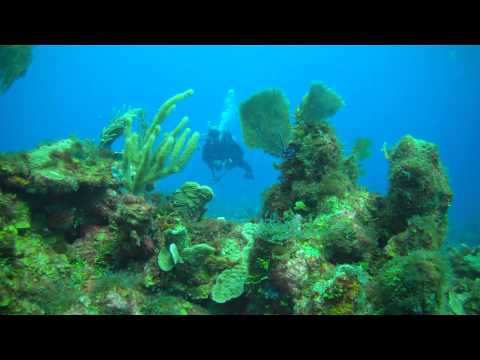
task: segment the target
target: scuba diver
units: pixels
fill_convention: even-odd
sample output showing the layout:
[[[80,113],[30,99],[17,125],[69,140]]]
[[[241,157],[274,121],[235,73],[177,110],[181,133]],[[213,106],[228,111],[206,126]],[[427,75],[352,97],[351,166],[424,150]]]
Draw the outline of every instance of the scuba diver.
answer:
[[[243,159],[244,153],[240,146],[236,143],[231,134],[228,130],[219,130],[216,128],[210,128],[207,135],[205,143],[202,150],[202,158],[211,170],[214,181],[217,182],[230,170],[236,167],[242,168],[245,172],[244,177],[247,179],[254,179],[251,166]],[[223,171],[224,174],[218,175],[218,173]]]

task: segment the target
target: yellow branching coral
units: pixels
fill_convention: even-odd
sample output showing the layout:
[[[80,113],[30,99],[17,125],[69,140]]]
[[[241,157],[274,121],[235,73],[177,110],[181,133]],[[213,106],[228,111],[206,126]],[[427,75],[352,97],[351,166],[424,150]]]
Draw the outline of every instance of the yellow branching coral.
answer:
[[[32,45],[0,45],[0,94],[3,94],[13,83],[16,79],[26,74],[27,69],[31,62],[32,58]]]
[[[296,111],[296,120],[304,122],[310,122],[323,121],[335,115],[338,110],[344,105],[343,99],[332,90],[321,83],[313,83],[308,93],[303,97],[301,105]]]
[[[125,186],[133,193],[138,193],[144,191],[148,185],[153,183],[159,179],[180,171],[184,168],[197,146],[201,135],[196,131],[189,137],[191,130],[190,128],[185,128],[188,122],[188,117],[184,117],[173,131],[169,132],[165,132],[161,141],[155,151],[153,148],[161,130],[160,126],[175,108],[177,102],[189,97],[194,94],[192,89],[176,95],[167,100],[160,108],[155,117],[150,127],[142,133],[133,133],[132,127],[134,116],[127,117],[125,129],[125,145],[122,168]]]
[[[243,136],[245,144],[251,148],[259,148],[271,155],[279,157],[280,156],[290,140],[291,134],[291,126],[289,120],[289,105],[288,101],[281,90],[273,89],[260,92],[254,95],[240,105],[240,113]]]

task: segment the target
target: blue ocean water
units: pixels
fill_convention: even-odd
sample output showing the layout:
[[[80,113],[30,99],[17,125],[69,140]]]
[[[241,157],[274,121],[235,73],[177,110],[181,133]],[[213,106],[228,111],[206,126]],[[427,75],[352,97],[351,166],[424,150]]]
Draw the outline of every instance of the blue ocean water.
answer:
[[[365,162],[366,175],[359,181],[370,190],[385,194],[388,188],[388,164],[380,150],[383,144],[393,145],[406,133],[438,144],[442,162],[447,167],[455,197],[450,213],[452,242],[463,227],[480,231],[480,169],[477,162],[480,110],[480,46],[194,46],[34,46],[33,61],[26,75],[18,80],[0,99],[0,151],[27,150],[46,140],[57,140],[71,135],[98,140],[102,128],[108,124],[114,109],[126,105],[145,108],[150,120],[165,99],[189,88],[196,90],[194,96],[180,103],[165,124],[166,129],[173,128],[184,114],[190,117],[190,127],[205,134],[209,123],[219,123],[228,89],[234,89],[237,103],[266,88],[281,88],[289,99],[292,113],[313,81],[322,81],[345,99],[346,106],[331,120],[347,153],[358,136],[373,139],[373,156]],[[209,205],[209,215],[231,218],[251,217],[260,210],[262,192],[277,181],[278,173],[271,164],[277,160],[260,151],[247,149],[243,144],[238,115],[227,126],[245,150],[245,158],[252,165],[255,176],[253,181],[244,179],[242,171],[237,169],[228,174],[218,183],[213,184],[209,169],[201,160],[201,154],[198,150],[183,172],[159,181],[156,190],[168,193],[173,191],[188,179],[209,185],[214,189],[215,198]]]

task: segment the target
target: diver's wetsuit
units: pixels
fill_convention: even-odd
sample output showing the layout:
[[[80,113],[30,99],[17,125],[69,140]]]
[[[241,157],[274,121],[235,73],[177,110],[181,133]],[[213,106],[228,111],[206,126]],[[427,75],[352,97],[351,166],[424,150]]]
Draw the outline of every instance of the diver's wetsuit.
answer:
[[[234,140],[231,134],[227,131],[225,131],[221,134],[219,130],[214,129],[210,129],[202,151],[202,159],[209,167],[211,169],[213,178],[218,181],[220,179],[215,172],[223,170],[230,170],[236,167],[242,168],[245,172],[244,177],[248,179],[253,179],[253,174],[252,169],[248,163],[243,158],[243,151],[239,145]]]

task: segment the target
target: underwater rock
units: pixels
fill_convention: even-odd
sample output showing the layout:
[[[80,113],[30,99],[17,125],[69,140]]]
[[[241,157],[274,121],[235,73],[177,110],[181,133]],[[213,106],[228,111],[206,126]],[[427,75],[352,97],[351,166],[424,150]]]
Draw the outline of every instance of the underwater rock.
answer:
[[[376,224],[379,237],[379,243],[384,247],[385,257],[404,256],[415,250],[428,250],[435,251],[440,249],[446,237],[448,225],[448,210],[451,205],[453,196],[445,169],[439,159],[438,149],[436,145],[427,141],[419,140],[408,135],[403,137],[393,149],[389,150],[384,146],[384,153],[390,164],[390,185],[387,197],[378,203]]]
[[[115,217],[115,213],[117,209],[118,205],[122,200],[121,194],[116,191],[112,189],[107,189],[106,191],[91,199],[84,207],[86,212],[88,216],[95,219],[103,224],[107,224],[111,219]]]
[[[258,232],[254,246],[250,255],[249,278],[247,295],[250,301],[249,311],[253,313],[314,314],[359,314],[368,312],[364,289],[368,276],[361,266],[345,264],[336,267],[325,258],[321,236],[318,232],[318,228],[310,223],[306,223],[301,226],[301,231],[297,232],[292,225],[279,223],[271,223],[272,230]],[[275,227],[279,233],[284,233],[282,241],[272,241]]]
[[[289,146],[296,149],[294,153],[275,167],[281,171],[280,184],[275,185],[265,192],[262,212],[264,219],[272,216],[282,218],[285,212],[295,208],[295,203],[302,202],[305,206],[301,211],[302,215],[315,214],[324,198],[334,195],[340,197],[345,193],[355,189],[354,178],[350,176],[351,171],[348,166],[352,166],[351,162],[346,162],[342,156],[342,149],[333,129],[325,122],[301,123],[295,125],[292,139]]]
[[[127,194],[118,194],[113,191],[107,191],[93,200],[88,209],[82,209],[85,214],[83,223],[78,226],[77,237],[75,237],[71,246],[78,255],[77,257],[83,257],[89,261],[95,258],[95,266],[104,267],[123,268],[136,261],[145,260],[153,255],[154,249],[159,244],[155,236],[156,232],[154,218],[155,209],[144,197]]]
[[[377,247],[377,235],[373,223],[374,214],[372,212],[373,204],[376,198],[367,192],[358,190],[348,193],[342,198],[334,196],[329,197],[322,202],[320,207],[320,211],[312,224],[319,233],[323,253],[327,260],[334,264],[341,263],[354,263],[369,260],[375,255]]]
[[[317,268],[319,255],[313,247],[304,248],[305,234],[301,221],[301,217],[298,215],[287,223],[267,222],[257,224],[251,235],[255,240],[249,259],[249,278],[247,286],[247,295],[250,301],[249,312],[254,313],[292,313],[291,302],[302,290],[312,269]]]
[[[83,237],[75,240],[72,244],[68,245],[67,253],[70,258],[78,261],[82,261],[93,268],[101,269],[105,269],[117,263],[118,259],[117,258],[123,249],[121,237],[120,237],[107,226],[102,226],[92,225],[85,228]]]
[[[27,204],[23,201],[15,194],[3,193],[0,189],[0,229],[4,229],[9,226],[10,226],[18,230],[27,229],[31,228],[30,210]]]
[[[266,226],[261,224],[260,229],[265,229],[256,233],[257,239],[251,254],[250,272],[251,282],[248,296],[255,305],[250,309],[255,313],[270,313],[327,314],[353,314],[368,313],[368,309],[363,288],[368,274],[364,269],[370,264],[375,264],[379,255],[373,211],[377,197],[365,191],[357,190],[345,194],[341,199],[331,195],[318,204],[318,215],[313,219],[303,218],[300,214],[287,213],[284,222],[271,222]],[[327,301],[314,288],[314,284],[325,282],[335,274],[335,269],[342,273],[342,269],[356,269],[348,272],[345,282],[345,297],[339,296],[336,303]]]
[[[380,270],[379,274],[375,276],[369,286],[368,297],[376,314],[438,314],[447,299],[447,285],[448,264],[438,253],[419,250],[411,253],[407,256],[398,256],[388,261]]]
[[[8,194],[0,192],[0,259],[2,258],[6,260],[15,258],[16,251],[15,248],[15,241],[19,234],[23,234],[27,233],[31,227],[31,221],[30,210],[27,204],[19,199],[16,194]]]
[[[368,230],[355,220],[351,218],[346,217],[341,219],[334,219],[329,228],[322,236],[322,241],[325,257],[331,262],[335,264],[342,263],[354,263],[365,260],[373,253],[376,244],[375,239],[372,235],[368,233]]]
[[[467,278],[474,279],[480,276],[480,246],[472,247],[464,245],[462,245],[457,248],[448,248],[448,254],[449,260],[456,275],[460,278]]]
[[[144,197],[130,194],[124,194],[119,197],[115,213],[114,213],[112,218],[123,229],[125,233],[129,233],[133,230],[140,234],[145,233],[151,223],[155,209],[151,204],[146,201]]]
[[[345,193],[343,197],[331,196],[327,197],[318,204],[315,218],[302,220],[302,216],[298,214],[293,217],[289,216],[284,223],[272,222],[269,226],[272,230],[257,232],[257,239],[252,254],[253,263],[249,267],[256,281],[263,280],[260,284],[254,286],[255,301],[260,304],[259,297],[269,297],[268,301],[263,299],[263,304],[269,308],[275,308],[277,312],[283,307],[283,312],[290,313],[296,311],[300,313],[329,313],[324,307],[315,307],[313,284],[323,279],[335,268],[334,264],[350,264],[355,263],[362,266],[375,262],[379,252],[374,219],[377,196],[361,190]],[[354,306],[350,303],[349,307],[355,313],[363,311],[360,306]],[[272,289],[279,294],[272,300]]]
[[[102,304],[105,310],[101,312],[105,314],[120,315],[142,315],[142,312],[140,306],[141,303],[145,302],[145,296],[139,292],[129,289],[120,289],[116,288],[118,289],[113,289],[108,292],[103,300],[104,303]]]
[[[367,309],[366,296],[363,285],[368,281],[368,275],[359,267],[348,265],[340,265],[328,271],[321,277],[317,281],[311,282],[309,287],[302,292],[301,297],[295,301],[294,312],[298,314],[333,315],[357,315],[367,313]]]
[[[231,234],[236,232],[238,228],[237,225],[232,222],[224,220],[212,219],[206,218],[196,222],[189,224],[189,233],[192,239],[192,243],[206,242],[218,250],[222,247],[221,241],[226,238],[228,238]],[[241,236],[241,234],[237,234],[237,236]]]
[[[308,275],[310,267],[307,259],[303,252],[299,252],[294,255],[290,255],[287,261],[278,261],[273,263],[270,277],[272,282],[277,288],[288,296],[294,298],[300,296],[303,289],[308,279]]]
[[[447,224],[447,213],[452,201],[453,196],[446,171],[440,161],[438,148],[435,144],[425,141],[416,139],[408,135],[403,137],[397,145],[391,150],[385,150],[387,158],[390,164],[390,185],[387,200],[391,213],[391,226],[396,234],[406,229],[408,222],[413,216],[436,215],[438,219],[437,225],[440,236],[445,235]]]
[[[61,204],[56,204],[53,206],[47,206],[46,211],[47,221],[47,225],[49,229],[53,231],[64,232],[70,231],[74,229],[76,220],[76,209],[65,206]]]
[[[143,314],[148,315],[208,315],[209,311],[202,307],[197,304],[192,303],[180,297],[171,296],[169,295],[160,294],[156,296],[148,299],[145,304],[143,308]]]
[[[86,191],[96,191],[108,188],[114,188],[118,185],[112,175],[111,171],[112,159],[101,157],[97,148],[89,142],[70,139],[66,139],[47,145],[42,145],[33,151],[16,154],[1,154],[0,159],[0,186],[17,190],[23,193],[45,195],[45,194],[60,195],[75,193],[81,190]]]
[[[448,257],[454,274],[453,283],[449,296],[449,304],[454,314],[459,314],[476,315],[480,314],[480,246],[472,247],[461,245],[459,247],[448,249]]]
[[[78,278],[79,271],[74,268],[65,254],[56,253],[41,236],[32,233],[28,230],[23,235],[12,229],[10,235],[13,242],[14,252],[10,257],[0,257],[0,314],[55,314],[60,313],[70,306],[76,294],[74,288],[79,285]]]
[[[390,257],[399,256],[404,256],[413,251],[421,249],[435,251],[440,249],[443,243],[445,237],[444,228],[445,224],[443,224],[441,219],[436,215],[414,216],[408,220],[408,226],[406,230],[390,238],[385,248],[386,255]]]

